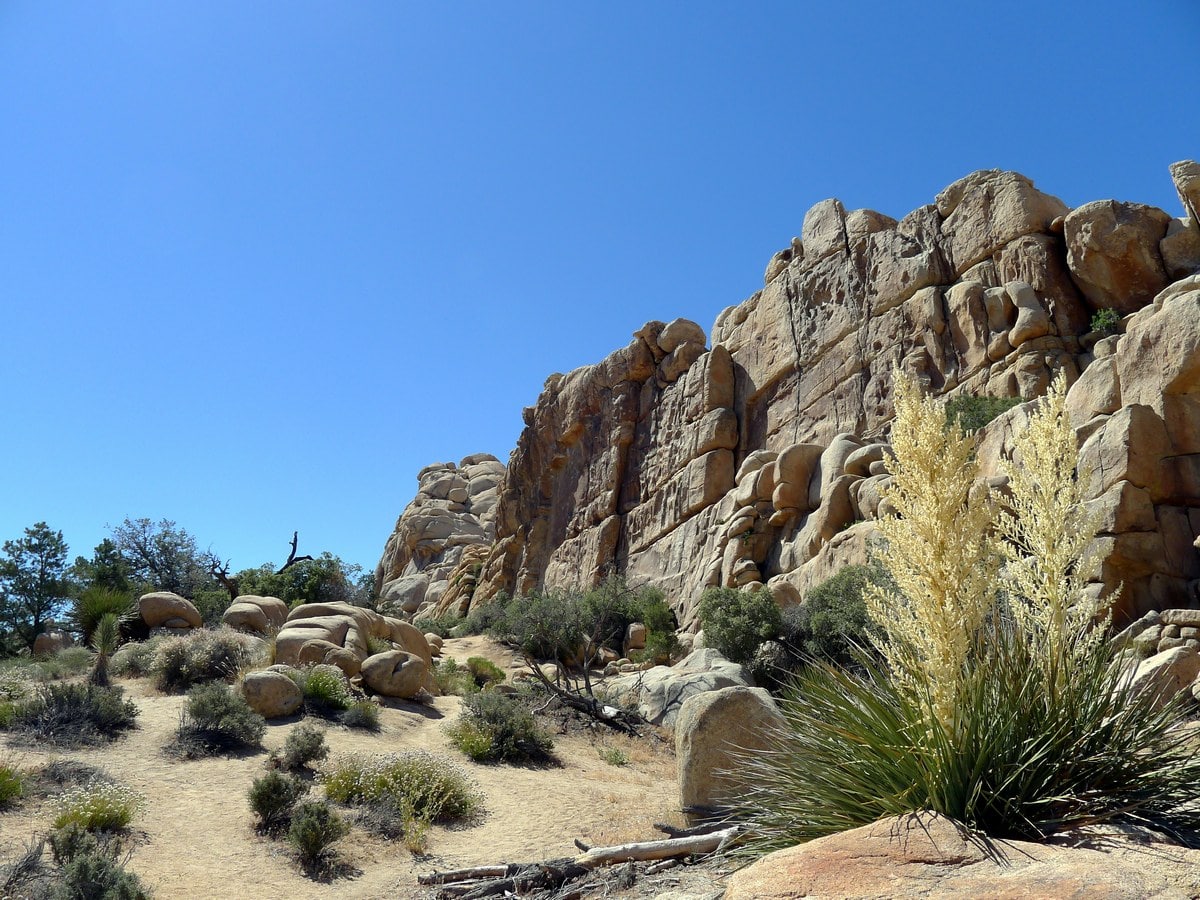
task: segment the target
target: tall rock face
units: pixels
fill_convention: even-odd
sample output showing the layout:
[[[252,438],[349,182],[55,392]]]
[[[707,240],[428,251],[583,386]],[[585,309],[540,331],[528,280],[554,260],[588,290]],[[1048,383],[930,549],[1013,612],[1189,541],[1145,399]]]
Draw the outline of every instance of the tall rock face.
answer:
[[[899,221],[869,210],[847,211],[836,199],[819,203],[804,217],[801,236],[769,260],[763,290],[720,314],[710,336],[690,321],[648,322],[625,347],[597,364],[549,378],[536,405],[524,411],[525,426],[499,489],[494,539],[478,573],[476,597],[593,582],[610,573],[663,588],[686,626],[705,585],[768,585],[781,603],[797,602],[807,589],[865,554],[888,482],[885,466],[894,368],[908,372],[933,394],[1037,398],[1060,370],[1075,385],[1071,397],[1086,463],[1099,473],[1092,482],[1096,502],[1108,511],[1098,549],[1105,557],[1104,584],[1124,583],[1118,618],[1155,606],[1186,604],[1200,571],[1200,462],[1200,396],[1193,398],[1191,365],[1200,370],[1200,337],[1187,318],[1200,261],[1195,210],[1200,167],[1184,162],[1171,167],[1186,213],[1181,220],[1140,204],[1100,201],[1072,210],[1016,172],[974,172]],[[987,430],[979,455],[987,471],[1027,411],[1019,407]],[[1092,316],[1102,309],[1125,319],[1125,335],[1107,337],[1091,331]]]
[[[479,548],[489,548],[494,538],[497,493],[506,467],[490,454],[474,454],[457,463],[436,463],[418,473],[419,491],[399,518],[375,572],[375,589],[380,598],[381,610],[393,615],[432,612],[457,600],[456,612],[466,612],[483,555]]]

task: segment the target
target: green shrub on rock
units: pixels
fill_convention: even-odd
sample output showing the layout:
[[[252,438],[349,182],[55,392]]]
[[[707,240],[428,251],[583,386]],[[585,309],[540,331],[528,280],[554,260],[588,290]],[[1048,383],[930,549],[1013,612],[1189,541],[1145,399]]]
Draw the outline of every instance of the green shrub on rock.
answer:
[[[758,646],[780,634],[782,617],[778,606],[765,588],[749,591],[730,588],[710,587],[703,592],[699,607],[699,615],[704,633],[705,644],[717,650],[730,661],[742,664],[751,664]]]
[[[869,585],[879,582],[883,576],[872,567],[853,565],[845,568],[807,593],[802,604],[786,609],[783,613],[782,640],[796,653],[807,660],[824,660],[844,667],[854,665],[856,648],[866,649],[869,645],[868,631],[870,623],[863,594]]]

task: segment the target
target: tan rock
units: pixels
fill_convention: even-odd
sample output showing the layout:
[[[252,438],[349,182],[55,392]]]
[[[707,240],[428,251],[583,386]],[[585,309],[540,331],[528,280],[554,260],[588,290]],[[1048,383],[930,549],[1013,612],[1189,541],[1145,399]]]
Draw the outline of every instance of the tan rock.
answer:
[[[416,696],[425,684],[428,670],[424,661],[415,654],[402,650],[392,650],[370,656],[362,663],[361,672],[364,683],[377,693],[387,696],[410,699]]]
[[[1172,219],[1159,246],[1167,278],[1172,281],[1200,272],[1200,226],[1194,220],[1190,219]]]
[[[270,719],[288,716],[297,712],[303,704],[303,693],[296,682],[281,672],[267,670],[249,673],[241,680],[240,691],[250,707],[265,718]]]
[[[1192,221],[1200,224],[1200,164],[1194,161],[1187,160],[1174,163],[1170,167],[1170,173],[1185,211]]]
[[[1011,282],[1006,288],[1017,311],[1016,321],[1008,335],[1009,344],[1015,348],[1031,340],[1045,336],[1051,332],[1051,323],[1048,315],[1031,286],[1020,282]]]
[[[1165,649],[1140,663],[1133,678],[1132,687],[1137,692],[1154,694],[1160,705],[1164,704],[1183,691],[1190,691],[1190,687],[1200,673],[1200,653],[1182,646],[1182,639],[1176,639],[1181,643],[1173,649]]]
[[[998,841],[989,849],[947,818],[929,812],[888,819],[773,853],[731,875],[724,900],[875,900],[879,898],[916,897],[938,900],[987,897],[997,900],[1070,897],[1079,900],[1132,900],[1149,897],[1180,900],[1190,895],[1193,868],[1200,860],[1200,852],[1159,845],[1150,853],[1145,846],[1112,839],[1097,842],[1101,849],[1076,848],[1016,841]]]
[[[666,354],[670,354],[685,343],[698,344],[702,353],[707,343],[707,337],[702,327],[693,321],[679,318],[667,324],[659,334],[657,338],[658,345]]]
[[[1158,245],[1166,233],[1169,217],[1163,211],[1145,205],[1107,200],[1086,204],[1073,210],[1066,218],[1064,228],[1068,264],[1076,282],[1093,307],[1115,309],[1123,315],[1136,311],[1147,304],[1168,283]]]
[[[748,785],[736,776],[741,752],[767,749],[774,732],[782,731],[785,723],[782,715],[768,692],[761,688],[735,686],[694,695],[684,702],[675,723],[676,765],[681,808],[725,806],[743,795]]]
[[[202,617],[191,602],[175,593],[162,591],[149,593],[141,596],[139,600],[139,614],[148,627],[184,627],[197,628],[203,626]],[[180,620],[174,625],[167,624],[172,620]]]

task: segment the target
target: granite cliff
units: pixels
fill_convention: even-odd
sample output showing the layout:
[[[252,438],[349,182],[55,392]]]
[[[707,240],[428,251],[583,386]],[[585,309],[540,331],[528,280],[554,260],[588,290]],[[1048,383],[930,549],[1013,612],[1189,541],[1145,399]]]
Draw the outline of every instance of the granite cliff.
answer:
[[[1105,199],[1072,209],[1015,172],[975,171],[899,221],[870,210],[847,211],[838,200],[822,201],[805,214],[800,236],[769,259],[762,289],[719,315],[709,334],[688,319],[646,323],[627,345],[598,363],[548,378],[506,467],[491,458],[476,457],[423,470],[417,497],[400,518],[375,575],[383,600],[406,613],[462,611],[499,593],[594,581],[612,573],[663,588],[685,626],[693,624],[698,597],[706,585],[767,585],[780,603],[797,602],[808,588],[864,555],[883,501],[892,373],[899,367],[939,396],[1038,397],[1060,370],[1072,384],[1069,402],[1102,524],[1096,547],[1104,560],[1097,592],[1123,584],[1115,611],[1124,620],[1151,609],[1196,605],[1200,566],[1200,311],[1200,164],[1182,161],[1170,168],[1185,214],[1179,218],[1147,205]],[[999,487],[994,462],[1028,410],[1018,405],[983,430],[979,459]],[[1105,309],[1116,334],[1093,331],[1094,317]]]

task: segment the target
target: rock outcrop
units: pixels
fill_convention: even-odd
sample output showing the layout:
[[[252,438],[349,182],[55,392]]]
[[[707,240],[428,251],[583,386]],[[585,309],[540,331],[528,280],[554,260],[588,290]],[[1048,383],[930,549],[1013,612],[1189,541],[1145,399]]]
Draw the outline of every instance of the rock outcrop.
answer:
[[[1200,852],[1163,844],[1150,847],[1117,837],[1098,836],[1091,844],[1072,847],[1016,841],[998,841],[988,847],[971,838],[950,820],[930,812],[884,820],[770,854],[731,876],[724,900],[819,900],[896,897],[947,898],[1076,898],[1080,900],[1130,900],[1150,897],[1180,899],[1196,895],[1195,868],[1200,861]]]
[[[380,564],[378,584],[404,610],[466,611],[472,602],[551,585],[591,584],[610,573],[663,589],[685,627],[694,626],[698,596],[707,585],[768,586],[780,603],[790,603],[845,564],[863,561],[877,518],[884,513],[893,370],[905,371],[935,395],[1037,398],[1059,371],[1074,385],[1070,398],[1094,501],[1105,514],[1096,549],[1104,562],[1096,592],[1124,585],[1114,611],[1119,622],[1153,609],[1193,604],[1200,568],[1200,392],[1199,243],[1200,165],[1180,162],[1171,168],[1185,217],[1134,203],[1101,200],[1072,209],[1019,174],[994,170],[972,173],[899,221],[870,210],[847,211],[836,199],[820,202],[804,217],[801,236],[771,258],[762,290],[719,315],[709,338],[694,321],[647,322],[624,347],[600,362],[548,379],[504,472],[488,485],[499,492],[494,517],[454,529],[475,507],[452,509],[448,484],[471,467],[428,469]],[[989,474],[1028,410],[1020,406],[986,430],[979,456]],[[1122,321],[1116,335],[1092,331],[1092,316],[1105,309]],[[456,578],[468,587],[440,606]]]
[[[173,592],[160,591],[143,594],[138,601],[139,616],[150,629],[163,628],[175,631],[183,631],[201,627],[203,623],[201,615],[191,601]]]
[[[493,541],[497,493],[506,467],[488,453],[468,456],[459,463],[439,463],[427,467],[418,474],[418,493],[400,516],[375,573],[375,589],[381,599],[381,608],[392,615],[437,614],[452,605],[460,614],[469,605],[482,561]],[[452,596],[442,603],[443,595],[450,591]],[[471,555],[472,548],[485,548]]]

